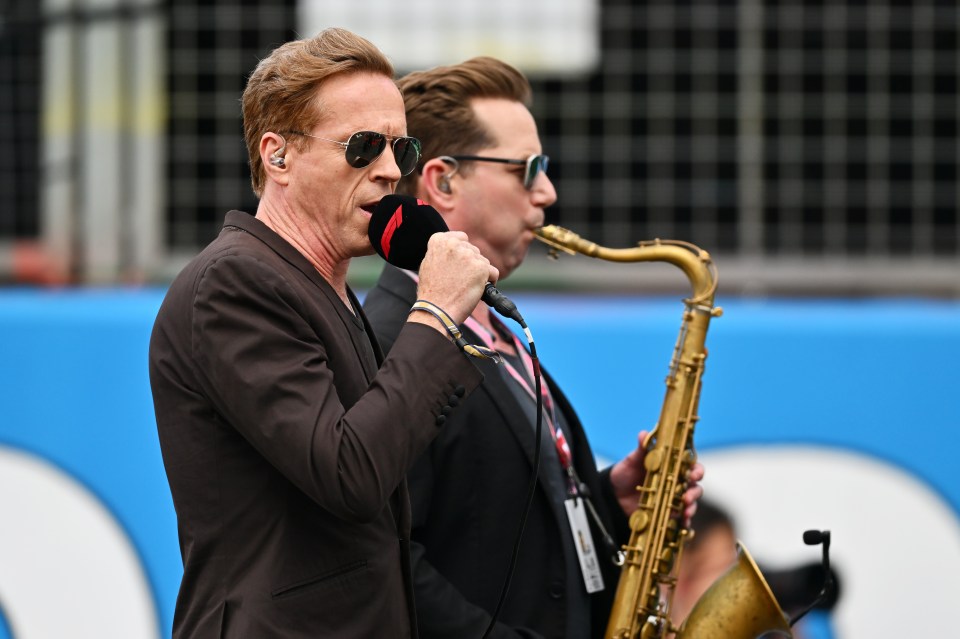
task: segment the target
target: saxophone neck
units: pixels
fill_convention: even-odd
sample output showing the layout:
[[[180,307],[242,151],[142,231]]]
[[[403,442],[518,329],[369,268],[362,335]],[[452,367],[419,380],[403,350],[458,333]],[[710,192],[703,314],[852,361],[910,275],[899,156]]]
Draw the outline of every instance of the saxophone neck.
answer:
[[[718,283],[718,271],[708,252],[693,244],[684,241],[658,239],[640,242],[636,246],[628,248],[608,248],[584,239],[577,234],[565,228],[553,225],[540,227],[535,233],[536,238],[550,247],[550,257],[557,258],[560,251],[573,255],[578,253],[591,257],[608,261],[621,262],[659,261],[673,264],[682,270],[687,277],[692,287],[692,297],[686,301],[692,306],[707,309],[715,317],[722,312],[719,308],[714,309],[714,298]]]

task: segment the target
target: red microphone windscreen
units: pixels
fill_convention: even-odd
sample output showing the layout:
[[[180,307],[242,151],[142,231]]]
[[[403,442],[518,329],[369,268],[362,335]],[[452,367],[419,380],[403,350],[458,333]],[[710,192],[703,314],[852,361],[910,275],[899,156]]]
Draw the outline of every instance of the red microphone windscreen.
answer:
[[[389,263],[400,268],[417,270],[425,255],[429,238],[435,232],[446,232],[448,228],[442,217],[434,208],[427,203],[412,196],[390,194],[381,199],[371,216],[368,231],[368,235],[375,251]]]

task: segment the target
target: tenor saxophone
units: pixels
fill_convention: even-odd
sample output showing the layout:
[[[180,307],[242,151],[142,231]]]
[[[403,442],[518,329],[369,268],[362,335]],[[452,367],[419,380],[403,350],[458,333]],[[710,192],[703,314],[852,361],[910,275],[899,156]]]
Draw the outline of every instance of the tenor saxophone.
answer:
[[[657,261],[671,263],[682,270],[690,282],[693,294],[685,300],[682,321],[666,381],[666,392],[658,422],[645,441],[645,480],[638,488],[638,506],[629,519],[630,537],[621,554],[621,573],[605,636],[609,639],[656,639],[674,634],[675,639],[753,639],[767,632],[777,632],[791,638],[788,622],[764,578],[744,546],[739,543],[737,563],[707,590],[678,629],[670,621],[669,610],[684,543],[693,535],[677,515],[684,510],[682,499],[696,455],[693,438],[706,356],[705,339],[710,320],[723,314],[714,304],[718,273],[708,253],[693,244],[671,240],[653,240],[623,249],[602,247],[558,226],[545,226],[537,231],[537,239],[549,245],[554,258],[559,250],[617,262]]]

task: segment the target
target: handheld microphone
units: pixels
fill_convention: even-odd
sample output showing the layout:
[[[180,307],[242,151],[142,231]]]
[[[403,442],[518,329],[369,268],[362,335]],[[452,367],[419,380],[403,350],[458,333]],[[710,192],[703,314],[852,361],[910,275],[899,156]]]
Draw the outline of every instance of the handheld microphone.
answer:
[[[375,251],[387,262],[402,269],[418,270],[427,250],[427,244],[432,234],[450,230],[441,215],[429,204],[415,197],[396,194],[391,194],[383,197],[372,213],[368,229],[368,236]],[[526,326],[515,304],[500,292],[492,283],[488,282],[481,299],[500,314]]]

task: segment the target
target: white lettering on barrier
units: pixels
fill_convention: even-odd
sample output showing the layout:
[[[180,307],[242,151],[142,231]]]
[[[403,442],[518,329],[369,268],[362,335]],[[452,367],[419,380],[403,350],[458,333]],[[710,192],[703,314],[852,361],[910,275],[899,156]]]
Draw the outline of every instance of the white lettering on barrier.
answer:
[[[0,510],[3,520],[0,530],[0,604],[15,639],[40,639],[54,637],[69,637],[73,639],[154,639],[159,637],[159,622],[150,586],[139,558],[126,533],[103,503],[84,486],[55,466],[31,454],[0,446]]]

